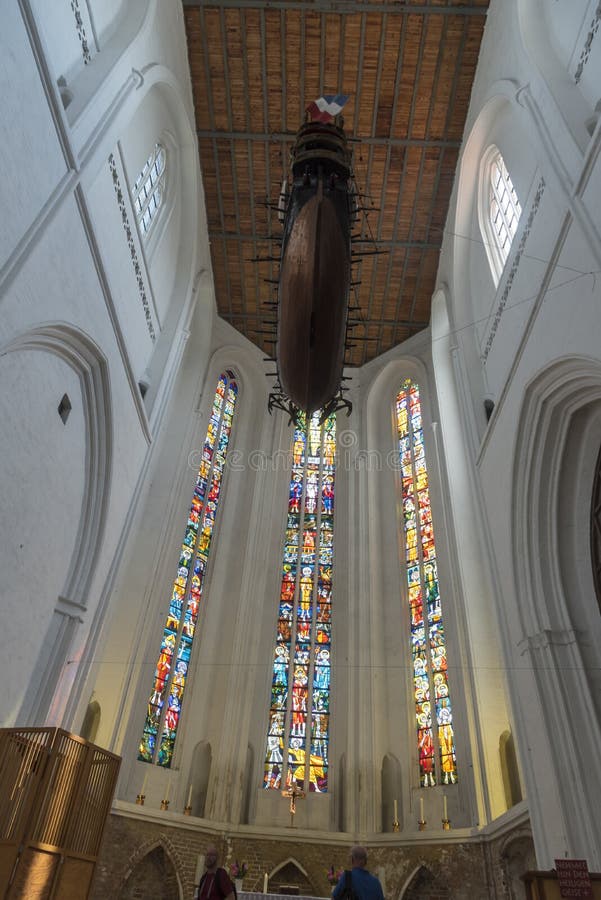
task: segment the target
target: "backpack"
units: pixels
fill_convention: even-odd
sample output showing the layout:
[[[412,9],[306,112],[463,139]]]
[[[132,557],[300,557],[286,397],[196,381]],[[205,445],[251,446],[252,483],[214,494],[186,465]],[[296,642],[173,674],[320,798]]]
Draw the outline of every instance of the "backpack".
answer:
[[[229,895],[223,892],[220,873],[225,871],[221,866],[216,871],[216,877],[215,881],[217,889],[222,900],[225,900],[225,897]],[[206,871],[202,876],[199,883],[196,898],[200,897],[201,890],[208,873]],[[238,900],[236,887],[234,882],[232,879],[232,885],[234,897],[234,900]]]
[[[345,870],[344,875],[344,881],[342,891],[337,900],[359,900],[359,896],[353,888],[352,879],[352,874],[351,870]]]

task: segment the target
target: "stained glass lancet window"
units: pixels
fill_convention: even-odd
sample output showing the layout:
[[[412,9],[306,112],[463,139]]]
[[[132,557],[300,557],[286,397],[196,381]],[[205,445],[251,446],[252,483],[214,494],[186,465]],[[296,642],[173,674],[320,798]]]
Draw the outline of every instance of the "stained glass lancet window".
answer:
[[[444,632],[427,468],[424,450],[424,437],[419,389],[417,384],[408,379],[403,384],[396,398],[396,413],[402,481],[402,516],[411,628],[411,646],[413,669],[413,693],[415,708],[420,784],[425,787],[441,782],[446,784],[457,782],[457,772],[452,711],[447,672],[447,653]],[[432,698],[434,702],[435,724],[433,717]]]
[[[228,370],[221,375],[218,381],[183,541],[180,552],[177,574],[174,583],[150,696],[142,739],[139,746],[139,759],[170,768],[188,674],[191,652],[203,590],[203,586],[222,485],[223,474],[238,392],[238,388],[232,372]]]
[[[310,792],[326,792],[328,787],[328,765],[331,653],[331,612],[336,431],[335,416],[331,416],[320,427],[318,412],[296,426],[293,438],[293,454],[276,639],[272,675],[271,697],[263,784],[266,789],[281,788],[283,776],[303,790],[307,782]]]

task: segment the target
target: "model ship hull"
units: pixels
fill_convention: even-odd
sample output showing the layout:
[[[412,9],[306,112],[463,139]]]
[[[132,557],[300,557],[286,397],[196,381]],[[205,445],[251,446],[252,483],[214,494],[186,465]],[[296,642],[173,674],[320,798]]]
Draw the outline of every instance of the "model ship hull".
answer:
[[[276,354],[279,379],[283,391],[297,408],[309,414],[325,407],[339,391],[344,360],[351,266],[351,224],[353,209],[350,185],[350,157],[343,130],[334,124],[307,123],[300,129],[293,152],[292,186],[285,214],[278,297],[278,329]]]

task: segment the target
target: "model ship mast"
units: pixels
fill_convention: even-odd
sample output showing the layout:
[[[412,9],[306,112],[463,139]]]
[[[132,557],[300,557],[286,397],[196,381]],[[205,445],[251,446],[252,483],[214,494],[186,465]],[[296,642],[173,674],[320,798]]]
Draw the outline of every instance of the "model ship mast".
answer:
[[[291,174],[283,217],[283,232],[278,289],[276,354],[278,389],[270,397],[270,409],[274,406],[286,409],[295,418],[299,410],[309,415],[320,408],[327,415],[341,405],[351,408],[341,393],[351,278],[351,229],[356,213],[355,197],[352,176],[352,157],[339,113],[347,98],[339,96],[321,98],[308,108],[308,120],[299,128],[291,155]]]

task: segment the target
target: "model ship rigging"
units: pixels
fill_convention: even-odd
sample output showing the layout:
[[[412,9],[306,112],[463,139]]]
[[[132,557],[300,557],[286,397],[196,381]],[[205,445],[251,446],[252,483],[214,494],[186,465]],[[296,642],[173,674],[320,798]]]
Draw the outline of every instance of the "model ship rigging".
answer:
[[[269,411],[275,407],[285,409],[296,422],[301,412],[309,415],[318,410],[322,411],[322,421],[335,410],[352,408],[349,400],[344,398],[343,371],[348,329],[354,325],[348,319],[353,256],[351,231],[358,214],[357,201],[352,170],[352,156],[340,113],[347,97],[338,95],[319,98],[307,110],[307,120],[298,130],[291,153],[291,172],[282,189],[279,206],[279,217],[283,224],[277,299],[276,346],[277,381],[269,399]]]

